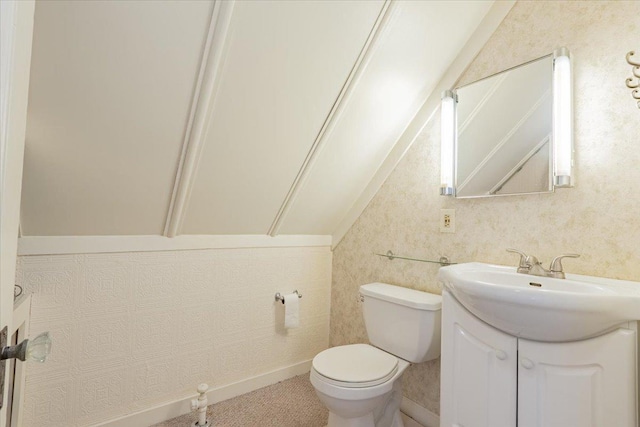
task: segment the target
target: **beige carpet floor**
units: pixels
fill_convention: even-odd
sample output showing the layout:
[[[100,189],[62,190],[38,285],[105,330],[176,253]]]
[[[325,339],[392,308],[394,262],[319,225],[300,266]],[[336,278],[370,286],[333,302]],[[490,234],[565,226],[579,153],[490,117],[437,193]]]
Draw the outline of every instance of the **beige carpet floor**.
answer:
[[[304,374],[276,384],[209,406],[207,412],[209,421],[215,427],[323,427],[327,424],[328,414],[327,410],[318,399],[310,382],[308,374]],[[188,414],[155,425],[154,427],[189,427],[196,419],[194,414]]]

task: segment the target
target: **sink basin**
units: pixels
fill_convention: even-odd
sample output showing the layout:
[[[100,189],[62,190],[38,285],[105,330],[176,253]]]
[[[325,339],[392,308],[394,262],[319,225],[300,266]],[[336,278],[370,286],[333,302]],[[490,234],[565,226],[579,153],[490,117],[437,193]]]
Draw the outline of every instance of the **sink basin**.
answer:
[[[517,273],[516,268],[480,263],[466,263],[442,267],[439,272],[438,278],[445,290],[449,291],[466,309],[485,322],[511,335],[533,340],[554,342],[580,340],[599,335],[627,322],[640,319],[640,283],[636,282],[569,274],[565,280]]]

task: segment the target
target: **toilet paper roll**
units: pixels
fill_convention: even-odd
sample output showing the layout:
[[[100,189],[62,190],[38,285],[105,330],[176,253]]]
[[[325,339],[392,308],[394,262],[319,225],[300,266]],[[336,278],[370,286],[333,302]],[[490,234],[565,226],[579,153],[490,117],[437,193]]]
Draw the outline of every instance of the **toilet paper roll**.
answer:
[[[299,301],[298,294],[294,293],[284,295],[285,315],[285,328],[290,329],[299,327]]]

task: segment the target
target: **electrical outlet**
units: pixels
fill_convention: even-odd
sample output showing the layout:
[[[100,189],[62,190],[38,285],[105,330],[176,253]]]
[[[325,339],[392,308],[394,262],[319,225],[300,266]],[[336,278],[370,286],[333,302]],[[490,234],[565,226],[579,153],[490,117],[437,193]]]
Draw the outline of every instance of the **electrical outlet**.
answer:
[[[440,232],[447,233],[455,233],[455,209],[440,209]]]

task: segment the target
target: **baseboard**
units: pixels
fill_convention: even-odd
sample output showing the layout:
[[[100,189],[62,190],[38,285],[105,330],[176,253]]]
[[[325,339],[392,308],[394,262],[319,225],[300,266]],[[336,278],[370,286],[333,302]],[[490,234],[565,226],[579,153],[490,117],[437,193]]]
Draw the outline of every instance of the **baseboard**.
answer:
[[[413,401],[405,397],[404,396],[401,405],[401,412],[408,416],[420,424],[424,427],[439,427],[440,423],[440,419],[438,415],[437,415]]]
[[[234,383],[212,389],[207,393],[208,403],[213,404],[259,389],[310,371],[311,359],[290,366]],[[95,425],[93,427],[136,427],[152,425],[191,412],[191,399],[198,397],[196,393],[181,399],[169,402],[135,413]]]
[[[401,412],[401,416],[404,426],[405,427],[424,427],[412,418],[405,414]]]

